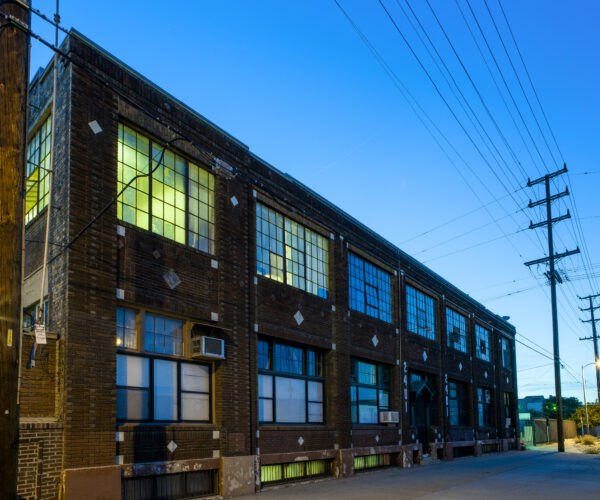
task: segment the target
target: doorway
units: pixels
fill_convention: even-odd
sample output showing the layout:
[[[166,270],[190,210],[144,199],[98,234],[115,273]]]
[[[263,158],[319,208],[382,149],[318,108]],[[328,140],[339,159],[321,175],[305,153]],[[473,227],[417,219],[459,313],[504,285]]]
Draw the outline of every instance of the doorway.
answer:
[[[432,425],[437,425],[437,394],[435,380],[435,376],[414,372],[410,372],[410,379],[409,400],[410,408],[410,424],[416,428],[419,441],[423,446],[423,452],[427,454],[431,440],[430,434]]]

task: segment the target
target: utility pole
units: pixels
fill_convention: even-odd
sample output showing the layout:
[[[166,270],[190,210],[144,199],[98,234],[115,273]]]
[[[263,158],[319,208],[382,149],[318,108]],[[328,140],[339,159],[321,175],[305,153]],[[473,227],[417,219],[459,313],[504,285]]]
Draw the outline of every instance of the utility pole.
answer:
[[[21,328],[21,301],[23,212],[25,151],[29,53],[29,36],[21,30],[15,27],[14,23],[30,26],[29,4],[24,0],[16,1],[0,0],[0,59],[0,262],[0,499],[16,499],[17,481],[19,420],[17,398],[18,370]]]
[[[553,235],[553,224],[571,217],[569,211],[564,215],[552,219],[552,201],[570,194],[567,188],[564,192],[550,195],[550,180],[555,177],[567,172],[566,164],[563,169],[553,172],[533,181],[529,180],[526,186],[530,187],[545,182],[546,197],[534,202],[530,201],[528,206],[531,208],[546,204],[547,219],[535,224],[531,222],[529,228],[534,229],[540,227],[547,226],[548,238],[548,256],[524,263],[528,267],[534,265],[548,262],[550,267],[548,275],[551,291],[552,320],[554,357],[555,386],[557,405],[557,418],[558,452],[565,452],[564,443],[563,414],[561,388],[561,382],[557,306],[556,288],[557,274],[555,268],[555,260],[579,253],[579,248],[559,254],[554,254]]]
[[[600,361],[598,351],[598,339],[596,325],[596,321],[600,321],[600,318],[595,318],[594,311],[600,309],[600,306],[594,306],[593,299],[599,297],[600,297],[600,294],[596,294],[578,298],[581,300],[589,300],[589,307],[584,309],[580,308],[582,312],[589,311],[590,313],[590,320],[580,320],[584,323],[592,323],[592,337],[581,338],[578,340],[593,340],[594,351],[596,370],[596,377],[598,400],[599,405],[600,403]]]

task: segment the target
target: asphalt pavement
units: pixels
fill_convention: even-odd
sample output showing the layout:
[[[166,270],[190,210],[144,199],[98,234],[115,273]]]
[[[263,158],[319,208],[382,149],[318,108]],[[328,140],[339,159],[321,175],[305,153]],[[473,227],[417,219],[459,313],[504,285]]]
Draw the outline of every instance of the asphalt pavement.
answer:
[[[404,469],[394,467],[363,472],[346,479],[331,479],[267,488],[254,496],[237,497],[242,500],[319,499],[371,500],[388,499],[527,499],[565,499],[569,500],[600,499],[600,455],[591,455],[529,450],[487,454],[481,457],[465,457],[446,462],[440,462]]]

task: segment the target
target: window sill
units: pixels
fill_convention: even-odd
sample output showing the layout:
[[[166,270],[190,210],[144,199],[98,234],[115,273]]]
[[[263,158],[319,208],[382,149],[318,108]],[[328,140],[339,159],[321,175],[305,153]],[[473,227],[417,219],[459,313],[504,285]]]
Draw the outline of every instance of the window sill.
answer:
[[[296,431],[300,429],[311,430],[331,431],[335,431],[335,427],[329,426],[325,424],[318,423],[312,424],[307,423],[291,424],[280,424],[260,423],[258,427],[258,431]]]
[[[189,430],[197,429],[198,430],[219,430],[219,428],[216,424],[199,422],[196,423],[192,422],[123,422],[117,422],[116,426],[118,430],[126,431],[127,430],[147,427],[155,431],[159,429],[170,430],[184,429]]]

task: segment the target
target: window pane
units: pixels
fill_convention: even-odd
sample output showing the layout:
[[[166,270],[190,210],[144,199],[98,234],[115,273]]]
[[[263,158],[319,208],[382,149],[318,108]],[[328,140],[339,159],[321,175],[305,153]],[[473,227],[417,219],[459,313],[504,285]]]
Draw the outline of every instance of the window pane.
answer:
[[[475,325],[476,341],[476,353],[478,358],[488,361],[490,361],[490,332],[489,330],[478,325]]]
[[[264,341],[258,341],[258,368],[267,370],[270,369],[269,350],[269,346],[268,342]]]
[[[183,354],[183,322],[150,314],[146,314],[145,327],[145,349],[152,352],[181,355]]]
[[[407,285],[406,290],[407,314],[407,329],[412,332],[426,337],[432,340],[436,340],[435,305],[435,300],[411,286]]]
[[[177,420],[177,363],[169,361],[154,359],[154,420]]]
[[[358,387],[358,411],[359,423],[378,423],[377,389]]]
[[[323,422],[323,403],[314,403],[310,402],[312,403],[308,403],[308,421],[312,423],[316,423]]]
[[[276,422],[302,423],[306,421],[305,392],[305,384],[304,380],[280,377],[276,377],[275,382],[276,388],[275,392],[276,404]]]
[[[462,315],[449,308],[446,308],[447,330],[447,338],[448,346],[462,352],[467,352],[467,341],[466,322],[466,318]]]
[[[149,387],[149,359],[139,356],[135,356],[117,355],[117,385],[120,386],[147,388]]]
[[[363,384],[376,385],[376,365],[363,362],[359,361],[356,366],[358,371],[358,382]]]
[[[121,308],[117,308],[117,346],[134,349],[137,348],[136,314],[133,310]]]
[[[259,399],[259,421],[263,422],[273,422],[273,401],[270,399]]]
[[[201,392],[208,393],[210,389],[210,371],[209,366],[186,363],[181,363],[181,391]]]
[[[357,394],[357,387],[355,386],[351,386],[351,409],[352,423],[358,423],[358,409],[357,404],[358,399]]]
[[[210,417],[210,402],[208,394],[202,394],[181,392],[181,414],[182,420],[197,420],[208,421]]]
[[[145,389],[127,389],[117,387],[117,420],[147,420],[149,417],[149,390]]]
[[[319,382],[315,382],[309,381],[308,384],[308,400],[315,402],[323,402],[323,384]]]
[[[379,409],[382,410],[389,410],[389,391],[379,390]]]
[[[51,127],[51,116],[48,116],[30,140],[27,147],[26,182],[25,188],[26,192],[25,224],[29,223],[48,203],[50,159]]]
[[[258,387],[259,397],[269,398],[273,398],[273,380],[272,376],[262,375],[258,375],[258,381],[259,385]]]
[[[303,351],[302,349],[287,345],[275,344],[275,350],[274,359],[275,371],[287,372],[297,374],[303,374]]]
[[[188,227],[188,242],[190,246],[209,253],[214,253],[214,183],[212,174],[191,163],[190,162],[189,167],[188,194],[188,203],[189,209],[188,218],[189,222]]]

